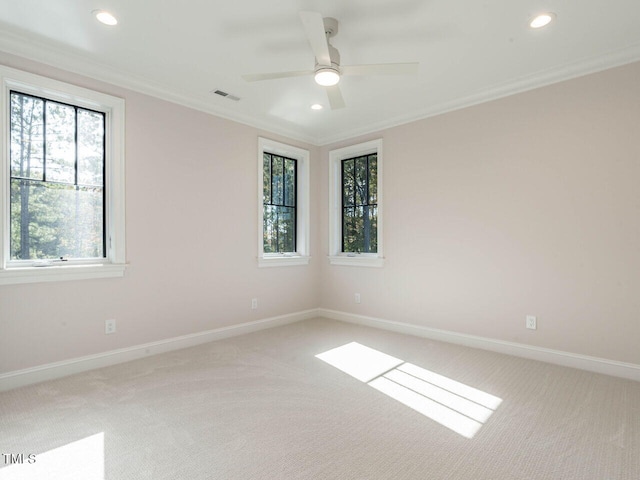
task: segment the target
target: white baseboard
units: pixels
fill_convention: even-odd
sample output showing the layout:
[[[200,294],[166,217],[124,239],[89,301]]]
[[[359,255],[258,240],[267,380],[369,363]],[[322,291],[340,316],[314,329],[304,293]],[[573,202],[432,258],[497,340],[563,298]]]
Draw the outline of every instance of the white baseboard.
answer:
[[[317,310],[319,316],[327,318],[391,331],[481,349],[545,362],[633,380],[640,381],[640,365],[615,361],[611,360],[511,342],[504,341],[415,325],[321,308]]]
[[[189,347],[213,341],[258,331],[313,318],[318,316],[317,308],[294,313],[191,334],[106,352],[43,365],[27,369],[0,374],[0,391],[4,391],[66,376],[86,371],[122,363],[157,354]]]
[[[350,323],[482,349],[618,377],[640,381],[640,365],[627,363],[527,345],[465,334],[332,310],[320,308],[215,329],[135,346],[43,365],[27,369],[0,374],[0,391],[4,391],[91,370],[134,360],[148,356],[180,349],[318,317],[322,317]]]

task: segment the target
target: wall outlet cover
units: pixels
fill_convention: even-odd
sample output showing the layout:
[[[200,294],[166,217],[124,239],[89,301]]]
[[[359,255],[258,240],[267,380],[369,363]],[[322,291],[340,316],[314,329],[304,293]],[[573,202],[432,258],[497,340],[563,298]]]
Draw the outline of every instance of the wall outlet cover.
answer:
[[[116,320],[114,319],[107,319],[109,320],[105,320],[105,334],[112,334],[116,332]]]
[[[529,315],[527,316],[526,317],[526,328],[534,330],[537,329],[537,318],[534,316]]]

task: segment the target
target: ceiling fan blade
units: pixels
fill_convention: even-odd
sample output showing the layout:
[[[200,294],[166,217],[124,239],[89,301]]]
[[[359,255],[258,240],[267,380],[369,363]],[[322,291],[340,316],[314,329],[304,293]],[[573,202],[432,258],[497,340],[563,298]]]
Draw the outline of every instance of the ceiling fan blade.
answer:
[[[307,70],[303,71],[276,72],[272,73],[252,74],[241,75],[245,81],[250,82],[260,81],[267,80],[285,78],[313,75],[315,71],[311,70]]]
[[[340,109],[345,107],[346,105],[344,101],[343,97],[338,85],[327,87],[326,86],[326,90],[330,105],[332,110]]]
[[[312,50],[315,56],[317,61],[320,65],[331,66],[331,61],[326,33],[322,15],[316,12],[302,11],[299,14]]]
[[[418,70],[419,63],[397,63],[393,64],[374,64],[364,65],[342,66],[340,71],[344,75],[393,75],[416,74]]]

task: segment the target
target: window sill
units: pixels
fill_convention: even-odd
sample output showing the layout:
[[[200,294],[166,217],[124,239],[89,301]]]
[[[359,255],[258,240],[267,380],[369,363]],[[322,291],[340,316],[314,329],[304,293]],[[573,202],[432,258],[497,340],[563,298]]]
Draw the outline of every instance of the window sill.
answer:
[[[287,266],[308,265],[310,260],[310,256],[302,256],[298,255],[294,256],[283,256],[263,257],[258,257],[258,267],[276,267]]]
[[[0,285],[18,284],[76,280],[82,280],[98,278],[104,278],[123,277],[126,265],[124,264],[94,264],[90,265],[72,265],[58,266],[36,267],[17,267],[6,269],[0,269]]]
[[[382,257],[372,256],[356,255],[352,256],[344,255],[337,255],[335,256],[329,256],[328,258],[331,265],[351,266],[368,267],[383,267],[385,259]]]

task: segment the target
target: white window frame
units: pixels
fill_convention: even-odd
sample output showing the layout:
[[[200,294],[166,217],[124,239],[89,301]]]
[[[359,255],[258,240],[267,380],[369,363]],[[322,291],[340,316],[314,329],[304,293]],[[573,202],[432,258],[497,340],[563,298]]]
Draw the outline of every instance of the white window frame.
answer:
[[[102,278],[123,276],[126,262],[125,249],[125,154],[124,146],[125,104],[123,99],[0,65],[0,82],[2,89],[0,96],[0,138],[2,150],[0,164],[0,285]],[[10,256],[10,116],[10,90],[17,91],[98,111],[105,113],[105,203],[106,255],[105,259],[77,260],[70,259],[62,265],[55,263],[39,266],[42,262],[11,261]]]
[[[333,265],[371,267],[384,267],[383,242],[383,144],[382,139],[378,139],[330,151],[329,156],[329,258],[329,263]],[[377,187],[378,205],[377,234],[378,248],[376,253],[358,253],[342,251],[342,205],[341,164],[343,160],[373,153],[377,153]]]
[[[258,144],[258,247],[258,267],[277,267],[281,266],[308,265],[310,260],[309,249],[309,214],[310,210],[309,195],[309,170],[309,151],[262,137],[258,137]],[[263,239],[264,218],[263,201],[263,156],[265,152],[290,158],[297,161],[297,179],[296,222],[297,226],[296,233],[296,252],[278,253],[265,253]]]

